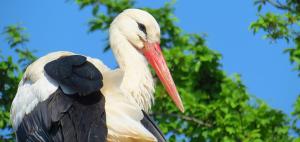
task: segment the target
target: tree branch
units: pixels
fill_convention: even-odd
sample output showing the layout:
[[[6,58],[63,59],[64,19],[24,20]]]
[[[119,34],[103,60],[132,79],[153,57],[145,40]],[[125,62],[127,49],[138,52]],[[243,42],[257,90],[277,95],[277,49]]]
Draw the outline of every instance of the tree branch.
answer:
[[[292,11],[294,10],[289,7],[283,4],[278,1],[268,0],[265,1],[267,2],[273,6],[279,9]]]

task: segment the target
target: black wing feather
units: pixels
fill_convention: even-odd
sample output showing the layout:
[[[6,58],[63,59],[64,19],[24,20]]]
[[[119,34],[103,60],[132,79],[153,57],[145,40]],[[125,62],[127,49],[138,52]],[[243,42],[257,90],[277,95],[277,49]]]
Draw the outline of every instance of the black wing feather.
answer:
[[[103,78],[101,73],[100,72],[92,63],[88,62],[86,57],[79,55],[73,55],[69,56],[65,56],[58,59],[50,62],[45,65],[44,69],[48,75],[59,83],[68,87],[75,91],[81,95],[86,95],[101,89],[102,85],[103,87],[103,81],[102,83]]]
[[[86,96],[72,95],[65,95],[61,89],[59,88],[56,92],[51,95],[48,99],[44,101],[39,103],[29,114],[25,115],[21,123],[18,127],[16,134],[18,142],[64,142],[87,142],[106,141],[107,134],[106,117],[104,108],[105,104],[104,98],[100,91],[91,94]]]
[[[153,134],[156,138],[158,142],[166,142],[166,140],[163,134],[158,127],[146,112],[142,110],[143,114],[144,114],[144,118],[141,121],[141,122],[145,128]]]

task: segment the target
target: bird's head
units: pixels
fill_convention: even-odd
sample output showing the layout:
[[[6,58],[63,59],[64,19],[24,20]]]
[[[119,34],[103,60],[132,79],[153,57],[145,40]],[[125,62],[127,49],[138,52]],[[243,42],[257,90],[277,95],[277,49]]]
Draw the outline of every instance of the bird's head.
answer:
[[[160,46],[160,29],[159,25],[153,16],[147,12],[139,9],[127,9],[118,15],[111,24],[111,28],[117,29],[136,50],[145,57],[148,62],[154,69],[157,75],[161,81],[173,101],[179,109],[183,112],[184,108],[182,102],[175,85],[162,53]]]

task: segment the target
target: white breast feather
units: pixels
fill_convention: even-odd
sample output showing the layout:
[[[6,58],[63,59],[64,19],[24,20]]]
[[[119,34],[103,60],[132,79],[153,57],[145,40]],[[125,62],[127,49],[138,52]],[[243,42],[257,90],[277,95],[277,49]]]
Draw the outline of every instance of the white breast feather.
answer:
[[[138,104],[134,101],[129,99],[120,88],[122,81],[124,72],[118,68],[117,70],[109,71],[103,73],[104,80],[104,85],[101,91],[105,98],[105,102],[106,122],[108,129],[108,141],[115,142],[121,141],[124,142],[138,141],[141,142],[153,142],[157,141],[155,137],[141,124],[141,120],[142,120],[144,116]]]

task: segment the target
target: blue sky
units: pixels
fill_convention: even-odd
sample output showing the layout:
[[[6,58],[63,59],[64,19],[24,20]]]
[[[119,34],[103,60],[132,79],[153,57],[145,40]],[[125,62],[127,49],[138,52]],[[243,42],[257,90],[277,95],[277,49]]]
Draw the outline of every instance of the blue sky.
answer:
[[[292,112],[292,105],[300,91],[299,85],[300,81],[295,71],[291,71],[293,67],[290,63],[287,54],[283,54],[283,47],[289,46],[283,43],[270,44],[270,42],[262,39],[262,34],[253,35],[249,28],[250,23],[256,19],[256,7],[254,7],[252,0],[244,1],[238,0],[224,1],[184,0],[178,0],[175,5],[175,14],[179,20],[177,24],[187,32],[192,33],[207,33],[207,45],[212,49],[217,51],[223,55],[222,64],[224,69],[228,75],[235,73],[241,74],[243,82],[247,86],[249,93],[265,101],[274,108],[280,109],[287,113]],[[111,67],[115,67],[116,63],[111,52],[106,53],[102,53],[102,49],[105,44],[105,40],[107,33],[103,32],[88,33],[88,20],[92,17],[90,9],[80,11],[77,5],[71,1],[57,0],[46,1],[36,0],[25,1],[23,0],[2,0],[0,3],[0,29],[2,29],[7,25],[19,23],[26,28],[30,37],[30,41],[27,46],[38,51],[36,55],[41,56],[53,51],[65,50],[87,55],[101,59],[104,63]],[[150,0],[146,1],[139,0],[137,4],[139,6],[161,7],[165,1],[154,2]],[[7,48],[4,38],[0,38],[0,46],[4,53],[9,54],[9,52],[4,52]]]

